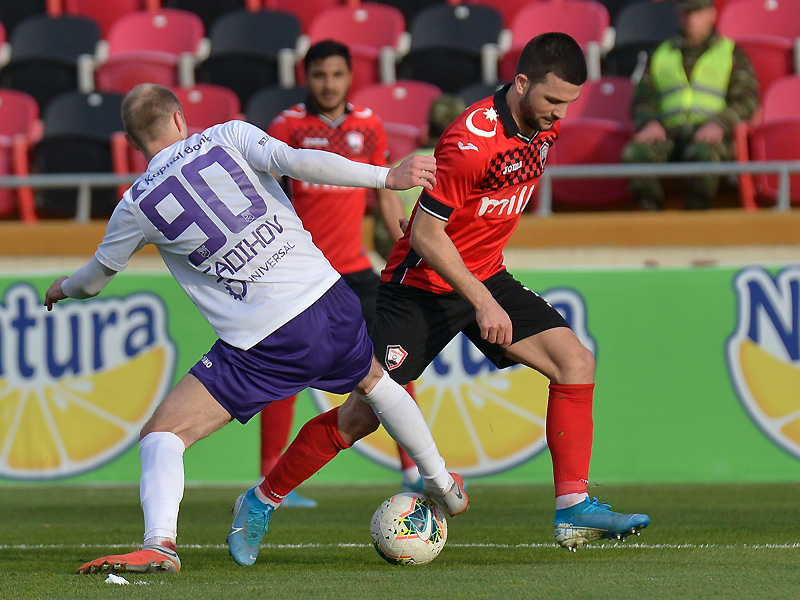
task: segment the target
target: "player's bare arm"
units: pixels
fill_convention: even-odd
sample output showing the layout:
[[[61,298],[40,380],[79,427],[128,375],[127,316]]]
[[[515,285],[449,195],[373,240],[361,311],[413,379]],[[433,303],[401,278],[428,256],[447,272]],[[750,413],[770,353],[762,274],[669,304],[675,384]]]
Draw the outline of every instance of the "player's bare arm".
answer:
[[[54,281],[46,292],[44,304],[48,311],[51,311],[55,303],[59,301],[67,298],[62,289],[62,284],[69,276],[62,276]]]
[[[55,280],[46,292],[44,304],[48,311],[52,310],[54,304],[67,298],[78,298],[83,299],[95,296],[110,282],[117,272],[101,264],[98,259],[94,257],[74,273],[71,277],[63,276]]]
[[[404,160],[398,165],[390,169],[386,177],[385,188],[393,190],[400,190],[409,189],[413,187],[420,186],[427,190],[432,190],[436,183],[435,172],[436,174],[436,164],[434,156],[411,155]]]
[[[393,190],[381,189],[376,189],[376,197],[378,212],[388,232],[394,241],[398,240],[403,235],[404,231],[401,224],[405,219],[405,214],[402,202],[399,195]]]
[[[511,344],[513,331],[511,321],[507,313],[497,302],[485,286],[467,268],[456,248],[445,231],[446,222],[430,215],[424,211],[418,210],[414,219],[410,236],[411,246],[452,288],[470,302],[476,308],[476,320],[480,328],[482,338],[505,348]]]

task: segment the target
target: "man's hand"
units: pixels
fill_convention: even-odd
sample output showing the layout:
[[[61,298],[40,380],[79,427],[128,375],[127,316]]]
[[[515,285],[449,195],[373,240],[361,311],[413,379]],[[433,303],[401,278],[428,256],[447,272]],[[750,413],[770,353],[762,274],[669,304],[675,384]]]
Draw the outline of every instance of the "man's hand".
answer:
[[[419,186],[431,191],[436,184],[435,174],[436,170],[435,158],[431,156],[411,155],[395,167],[390,169],[387,175],[385,185],[386,189],[403,190]]]
[[[69,278],[68,276],[64,276],[55,280],[47,291],[44,304],[49,312],[58,301],[66,299],[67,297],[62,290],[62,283]]]
[[[476,310],[476,320],[480,328],[482,338],[490,343],[497,344],[506,349],[511,344],[513,332],[510,318],[504,309],[490,296],[490,301],[484,306]]]
[[[709,121],[703,125],[694,133],[693,140],[695,142],[709,144],[715,144],[723,141],[725,133],[723,127],[718,123]]]
[[[660,122],[656,120],[651,120],[640,130],[634,134],[632,141],[640,143],[649,143],[662,141],[666,141],[666,130]]]

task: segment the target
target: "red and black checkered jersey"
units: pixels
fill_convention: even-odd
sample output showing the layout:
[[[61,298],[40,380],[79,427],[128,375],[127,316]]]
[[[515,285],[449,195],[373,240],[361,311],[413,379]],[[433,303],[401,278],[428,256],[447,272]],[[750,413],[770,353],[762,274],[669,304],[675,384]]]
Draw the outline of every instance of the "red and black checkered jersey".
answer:
[[[521,135],[505,99],[506,86],[494,95],[472,105],[450,125],[441,137],[434,153],[437,163],[437,184],[431,192],[422,192],[411,218],[411,224],[420,209],[447,222],[445,231],[454,244],[466,266],[479,280],[484,281],[504,268],[502,252],[532,194],[545,166],[548,150],[560,134],[560,122],[556,122],[548,132],[539,132],[530,138]],[[411,247],[409,237],[411,229],[410,224],[405,234],[394,247],[381,277],[383,281],[401,283],[440,293],[453,290]]]
[[[305,228],[311,233],[313,241],[339,273],[346,274],[371,268],[371,263],[362,238],[362,223],[366,207],[367,189],[315,184],[292,180],[291,191],[292,203]],[[345,114],[336,121],[332,121],[314,111],[309,101],[284,111],[271,123],[268,134],[295,148],[308,148],[330,151],[357,162],[386,166],[388,159],[388,149],[386,136],[381,119],[369,109],[348,104]]]

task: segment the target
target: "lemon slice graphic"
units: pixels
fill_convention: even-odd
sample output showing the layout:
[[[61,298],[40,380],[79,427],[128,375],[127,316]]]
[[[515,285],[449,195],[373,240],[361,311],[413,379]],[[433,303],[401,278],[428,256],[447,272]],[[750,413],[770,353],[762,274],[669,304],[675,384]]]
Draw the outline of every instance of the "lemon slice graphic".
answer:
[[[172,349],[164,344],[142,352],[130,360],[100,372],[46,381],[13,385],[6,380],[0,380],[0,475],[21,478],[60,477],[84,472],[104,463],[123,452],[137,439],[140,428],[163,397],[172,379]]]
[[[472,376],[459,371],[441,377],[430,367],[416,383],[416,400],[430,428],[439,450],[446,461],[449,469],[467,476],[485,475],[509,468],[527,460],[546,448],[545,423],[548,389],[548,380],[539,373],[524,367],[519,366],[501,370],[489,370]],[[384,429],[380,429],[358,442],[355,447],[363,454],[383,465],[393,467],[398,465],[397,446]],[[314,390],[312,394],[320,410],[327,410],[342,403],[346,397]]]
[[[800,367],[788,363],[776,357],[751,340],[745,339],[739,345],[739,361],[744,381],[750,392],[749,398],[743,398],[748,409],[765,432],[777,442],[796,454],[800,456]]]

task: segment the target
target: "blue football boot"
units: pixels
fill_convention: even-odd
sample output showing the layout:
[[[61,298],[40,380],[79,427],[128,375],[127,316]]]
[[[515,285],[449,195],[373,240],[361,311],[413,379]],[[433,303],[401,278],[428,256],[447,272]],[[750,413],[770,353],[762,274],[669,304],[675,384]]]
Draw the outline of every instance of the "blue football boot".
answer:
[[[564,509],[556,510],[554,525],[556,539],[560,546],[575,552],[579,547],[585,547],[589,541],[605,538],[624,541],[627,536],[632,534],[639,535],[641,530],[649,525],[651,519],[645,514],[622,514],[611,511],[609,504],[600,502],[598,498],[588,498],[577,504]]]
[[[238,497],[233,508],[233,523],[230,531],[226,539],[229,547],[229,551],[235,562],[243,566],[252,566],[257,558],[263,536],[268,531],[268,524],[271,514],[275,511],[274,506],[261,502],[255,495],[253,487]]]

